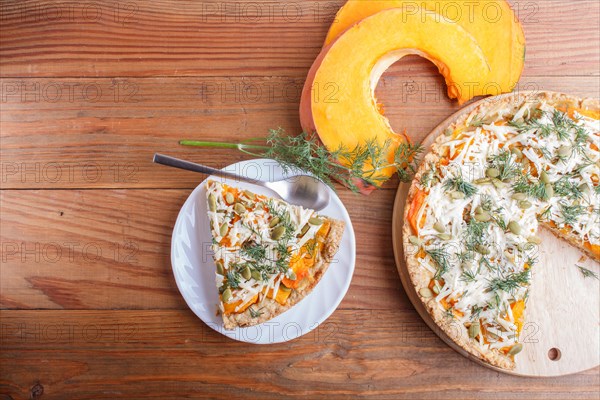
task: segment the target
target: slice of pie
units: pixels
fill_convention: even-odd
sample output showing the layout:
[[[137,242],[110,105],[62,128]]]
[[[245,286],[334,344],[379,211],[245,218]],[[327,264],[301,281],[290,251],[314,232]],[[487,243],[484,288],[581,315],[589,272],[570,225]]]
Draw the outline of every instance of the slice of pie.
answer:
[[[344,232],[344,222],[318,215],[315,211],[209,180],[207,184],[208,214],[213,241],[212,247],[216,266],[216,282],[219,292],[219,308],[226,329],[256,325],[269,320],[289,309],[309,294],[323,276],[337,250]]]

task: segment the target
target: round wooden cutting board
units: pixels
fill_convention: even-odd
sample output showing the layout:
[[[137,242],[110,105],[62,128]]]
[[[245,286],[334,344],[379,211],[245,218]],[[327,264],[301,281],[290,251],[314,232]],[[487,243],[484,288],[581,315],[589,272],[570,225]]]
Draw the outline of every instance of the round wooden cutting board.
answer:
[[[404,222],[404,208],[410,184],[400,184],[395,200],[393,218],[393,246],[396,263],[405,291],[418,312],[431,329],[451,347],[464,356],[495,370],[516,375],[542,377],[566,375],[586,370],[600,365],[600,282],[592,277],[585,278],[577,266],[582,266],[600,274],[600,265],[569,244],[557,238],[550,232],[542,229],[539,235],[543,240],[539,250],[538,261],[532,273],[530,295],[526,305],[525,324],[520,336],[524,346],[523,351],[515,356],[516,368],[510,371],[497,368],[469,354],[454,342],[452,338],[438,327],[427,311],[410,279],[403,253],[402,229]],[[424,140],[423,144],[426,154],[434,140],[459,117],[473,110],[482,103],[496,100],[515,95],[515,93],[482,100],[464,108],[443,122]]]

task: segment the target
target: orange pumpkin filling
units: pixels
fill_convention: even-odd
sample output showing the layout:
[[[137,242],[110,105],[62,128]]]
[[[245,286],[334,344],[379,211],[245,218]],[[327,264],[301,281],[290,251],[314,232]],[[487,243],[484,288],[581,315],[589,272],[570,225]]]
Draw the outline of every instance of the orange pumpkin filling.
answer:
[[[267,298],[273,299],[284,306],[291,294],[292,290],[298,288],[303,280],[310,277],[310,270],[315,264],[323,245],[323,240],[329,233],[332,224],[326,219],[317,232],[314,239],[309,240],[290,260],[290,268],[294,271],[296,278],[293,280],[287,277],[283,277],[276,295],[274,297],[272,288],[267,291],[265,287],[262,291],[262,295],[266,295]],[[259,294],[256,294],[251,300],[243,305],[243,300],[227,303],[223,302],[222,294],[220,297],[223,303],[224,313],[226,315],[242,313],[259,301]],[[221,243],[230,240],[225,237]]]

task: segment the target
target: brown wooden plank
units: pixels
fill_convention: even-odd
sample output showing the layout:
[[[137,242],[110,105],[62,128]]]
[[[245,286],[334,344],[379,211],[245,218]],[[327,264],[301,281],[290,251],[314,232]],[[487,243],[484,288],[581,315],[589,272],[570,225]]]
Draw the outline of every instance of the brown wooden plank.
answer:
[[[125,1],[63,2],[51,0],[0,1],[0,190],[0,400],[38,398],[43,387],[42,399],[89,398],[280,398],[284,397],[331,398],[371,397],[401,399],[481,398],[597,399],[600,382],[599,368],[559,379],[522,379],[487,370],[452,352],[420,319],[401,288],[393,260],[390,224],[395,182],[367,198],[340,191],[357,233],[357,265],[352,285],[339,309],[318,330],[290,343],[268,346],[249,346],[226,339],[206,326],[188,310],[173,281],[169,258],[170,233],[180,205],[203,176],[155,166],[149,161],[156,150],[221,167],[247,157],[231,152],[179,148],[176,140],[186,137],[226,140],[254,137],[277,125],[298,133],[299,88],[320,47],[333,14],[345,0],[284,2],[278,1]],[[519,89],[552,89],[584,96],[599,97],[600,5],[596,0],[514,1],[528,38],[527,64]],[[443,81],[431,63],[413,56],[390,68],[377,91],[395,128],[418,140],[459,107],[445,99]]]
[[[134,190],[96,191],[45,191],[0,191],[2,203],[2,271],[1,294],[3,307],[34,308],[124,308],[135,307],[148,308],[157,306],[182,308],[186,306],[177,291],[170,269],[170,233],[179,209],[188,194],[183,191],[142,191]]]
[[[132,190],[0,190],[2,226],[0,232],[2,251],[0,289],[0,306],[4,308],[127,309],[182,309],[187,308],[176,287],[170,265],[170,237],[179,209],[189,194],[189,190]],[[357,238],[357,262],[352,287],[341,306],[345,308],[410,308],[396,272],[391,245],[391,218],[394,190],[383,190],[367,198],[344,191],[339,193],[350,213]]]
[[[184,148],[177,143],[181,138],[203,138],[207,140],[236,140],[264,135],[270,128],[284,127],[288,132],[300,132],[297,107],[303,79],[282,77],[262,78],[158,78],[106,79],[68,78],[2,79],[0,86],[11,89],[2,93],[0,184],[2,188],[114,188],[129,187],[152,188],[194,188],[200,178],[197,174],[155,165],[151,163],[152,155],[158,151],[221,167],[247,157],[233,150],[215,150]],[[446,98],[443,80],[432,70],[429,76],[402,75],[394,66],[380,83],[377,93],[394,128],[399,131],[406,129],[410,137],[418,142],[439,123],[460,107]],[[586,77],[565,77],[559,80],[549,77],[531,77],[522,79],[518,90],[555,90],[583,96],[596,96],[600,91],[600,80]]]
[[[248,345],[228,339],[213,331],[187,311],[0,311],[1,319],[0,391],[14,399],[28,399],[33,385],[38,384],[44,388],[43,399],[138,398],[224,397],[233,398],[274,398],[302,396],[312,398],[345,398],[358,396],[400,399],[564,399],[596,399],[600,378],[599,369],[560,378],[528,379],[501,374],[478,365],[457,354],[438,339],[424,324],[415,313],[398,310],[372,311],[338,310],[316,330],[288,343],[264,346]]]
[[[253,2],[248,0],[232,2],[200,1],[113,2],[109,1],[71,3],[48,0],[32,0],[19,2],[2,2],[0,66],[3,76],[71,77],[76,76],[214,76],[216,71],[230,76],[285,75],[304,77],[322,45],[327,30],[343,0],[286,2],[282,1]],[[526,74],[562,76],[566,74],[597,75],[600,51],[596,45],[600,37],[596,22],[600,16],[600,4],[594,0],[563,1],[559,0],[512,1],[525,29],[528,45]],[[408,70],[419,69],[426,63],[414,60],[404,66]],[[484,7],[474,11],[484,14]]]

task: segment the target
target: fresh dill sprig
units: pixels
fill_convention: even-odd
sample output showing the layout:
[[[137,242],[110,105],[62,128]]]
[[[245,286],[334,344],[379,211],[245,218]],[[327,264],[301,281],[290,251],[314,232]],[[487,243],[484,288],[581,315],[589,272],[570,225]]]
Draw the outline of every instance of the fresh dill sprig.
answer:
[[[455,190],[464,194],[468,198],[474,196],[478,192],[478,188],[473,184],[465,180],[464,180],[462,176],[458,176],[454,178],[450,178],[444,183],[443,188],[446,190]]]
[[[441,247],[438,248],[425,250],[426,254],[430,256],[437,266],[437,270],[434,278],[437,279],[441,278],[443,274],[445,274],[450,268],[449,259],[448,261],[449,256],[445,248]]]
[[[529,267],[532,267],[536,265],[538,261],[538,259],[532,255],[527,255],[527,259],[525,263],[529,265]],[[526,247],[525,250],[533,250],[535,253],[537,250],[536,246],[532,243],[531,242],[530,246]]]
[[[490,261],[487,257],[483,256],[482,256],[479,261],[480,268],[482,265],[490,271],[493,271],[498,268],[495,268],[493,267]]]
[[[512,186],[513,192],[526,194],[527,196],[537,198],[541,200],[547,200],[548,196],[548,190],[547,185],[540,181],[536,182],[532,182],[532,177],[528,174],[521,174],[516,182]]]
[[[564,224],[572,225],[576,223],[579,216],[580,216],[585,212],[586,208],[580,205],[570,205],[561,201],[560,205],[560,209]]]
[[[375,138],[369,140],[352,148],[340,147],[332,151],[328,150],[319,140],[316,135],[304,133],[295,136],[289,135],[282,129],[272,129],[266,137],[253,139],[244,142],[232,143],[186,140],[180,140],[180,144],[190,146],[236,149],[246,154],[257,157],[274,159],[280,163],[285,173],[297,171],[305,171],[309,172],[322,181],[332,187],[335,179],[357,193],[360,189],[355,182],[357,179],[374,186],[380,186],[387,178],[387,174],[381,174],[385,170],[393,170],[403,182],[409,181],[417,168],[417,159],[422,150],[421,145],[413,145],[409,143],[402,143],[395,145],[390,139],[382,143]],[[392,161],[391,162],[389,148],[394,148]]]
[[[278,257],[275,263],[278,271],[284,273],[289,269],[291,254],[290,250],[288,248],[287,242],[279,241],[276,246],[276,250],[278,255]]]
[[[492,216],[493,221],[504,231],[505,231],[508,229],[508,225],[501,215],[498,215],[499,211],[497,209],[497,213],[493,215]],[[503,209],[498,209],[501,210]]]
[[[432,162],[429,165],[429,169],[426,170],[421,176],[419,182],[424,188],[429,188],[435,176],[435,168]]]
[[[589,160],[586,159],[586,161],[576,167],[571,174],[568,174],[572,177],[574,177],[577,175],[581,175],[584,170],[589,167],[595,164],[593,161]]]
[[[469,221],[466,227],[464,239],[465,246],[468,250],[472,251],[476,251],[477,245],[483,245],[490,222],[481,222],[476,220],[473,218],[469,220]]]
[[[468,283],[469,282],[474,282],[476,279],[477,274],[474,272],[468,269],[465,269],[462,273],[460,277],[460,280]]]
[[[490,125],[497,121],[499,119],[497,115],[490,116],[490,115],[481,114],[471,118],[473,119],[469,122],[468,126],[475,127],[481,127],[484,125]]]
[[[527,121],[523,122],[519,122],[513,121],[509,122],[509,125],[515,128],[519,131],[524,132],[533,131],[537,131],[541,137],[546,137],[550,135],[552,131],[550,124],[542,124],[540,121],[541,117],[539,118],[533,118]]]
[[[562,197],[566,197],[572,199],[579,199],[583,197],[583,194],[579,187],[577,183],[570,181],[568,176],[564,176],[554,183],[554,190],[555,194]]]
[[[542,154],[543,157],[548,160],[552,160],[553,158],[553,156],[549,149],[545,146],[541,146],[537,148]]]
[[[410,182],[410,181],[416,172],[419,164],[415,161],[422,152],[423,150],[422,145],[413,145],[410,143],[402,143],[397,146],[394,152],[394,163],[393,167],[396,169],[396,173],[401,182]]]
[[[580,128],[574,121],[570,119],[568,115],[558,110],[554,110],[552,114],[548,112],[544,112],[540,118],[533,118],[526,122],[520,123],[511,122],[510,124],[518,130],[523,132],[534,131],[538,133],[542,137],[547,137],[554,133],[557,136],[559,140],[566,140],[571,136],[571,132]],[[551,122],[549,123],[540,122],[544,115],[548,116]]]
[[[578,265],[576,265],[584,277],[585,278],[595,278],[596,280],[600,280],[598,274],[582,266]]]
[[[308,255],[312,258],[315,256],[315,252],[317,249],[317,242],[313,240],[311,240],[304,245],[306,249]]]
[[[488,289],[495,292],[499,291],[503,291],[507,293],[513,293],[517,289],[522,286],[528,283],[530,279],[530,270],[525,270],[518,273],[512,273],[507,276],[503,279],[499,278],[495,278],[491,280]]]
[[[579,145],[586,143],[589,138],[589,135],[584,128],[580,126],[576,126],[575,128],[576,130],[574,142]]]
[[[258,244],[251,244],[247,246],[242,246],[241,253],[251,259],[256,263],[260,263],[267,258],[267,251],[265,247]]]
[[[240,281],[241,277],[239,273],[235,269],[235,267],[231,267],[227,272],[227,283],[229,287],[234,288],[238,288],[239,286]]]
[[[572,145],[573,151],[580,155],[589,162],[591,162],[586,152],[586,145],[589,138],[589,135],[583,127],[577,126],[574,139]]]
[[[486,211],[491,211],[493,207],[494,204],[492,199],[490,195],[486,194],[482,194],[481,196],[480,203],[481,208]]]
[[[565,113],[558,110],[554,110],[552,117],[552,122],[554,126],[554,131],[557,135],[560,140],[567,140],[570,135],[570,130],[579,128],[578,127],[570,117]]]
[[[490,168],[496,168],[500,174],[497,178],[503,181],[506,181],[514,178],[520,175],[520,165],[514,162],[514,158],[511,152],[506,150],[503,150],[498,154],[491,157],[489,159]]]
[[[253,307],[249,307],[249,310],[252,318],[257,318],[259,317],[264,313],[260,310],[262,310],[262,307],[258,309],[254,309]]]
[[[483,119],[480,115],[476,116],[469,122],[468,126],[477,127],[481,127],[485,124],[484,123]]]
[[[471,308],[471,320],[475,320],[479,319],[480,315],[484,308],[478,305],[473,305]]]
[[[494,294],[494,296],[491,300],[486,303],[486,307],[489,309],[493,309],[497,308],[500,303],[501,305],[501,301],[500,297],[496,291]]]
[[[470,260],[474,259],[474,254],[472,251],[468,250],[467,251],[463,251],[456,253],[457,260],[461,262],[469,261]]]

